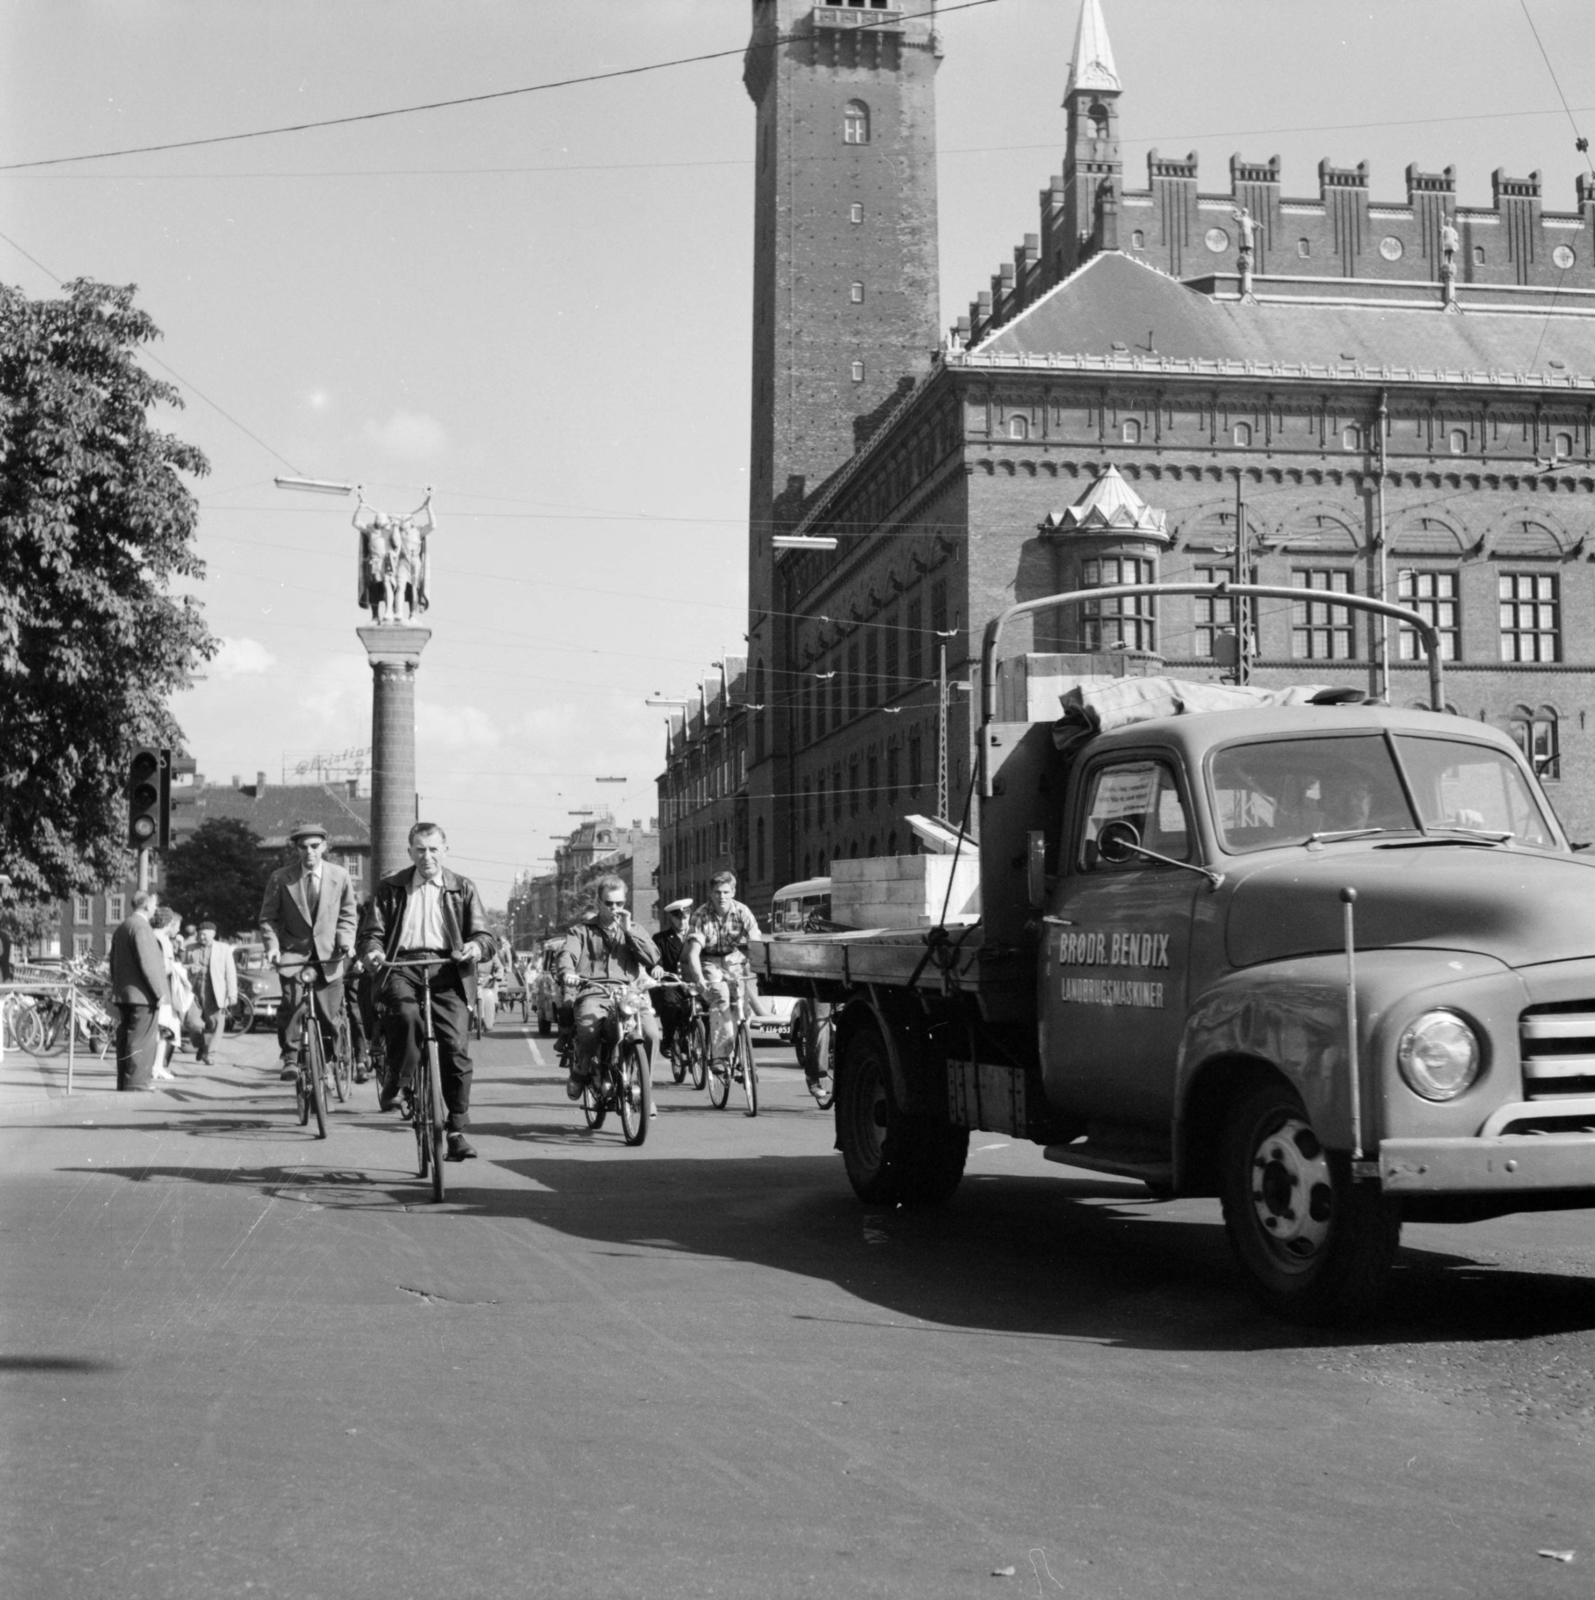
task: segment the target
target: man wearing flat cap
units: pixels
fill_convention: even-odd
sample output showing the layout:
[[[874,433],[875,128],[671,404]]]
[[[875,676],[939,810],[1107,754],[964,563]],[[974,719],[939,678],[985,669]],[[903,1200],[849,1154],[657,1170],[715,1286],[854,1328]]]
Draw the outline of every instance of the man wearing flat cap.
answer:
[[[226,1015],[238,1001],[238,982],[232,946],[216,939],[217,928],[213,921],[207,920],[199,924],[192,981],[203,1020],[203,1040],[198,1056],[198,1064],[211,1065],[217,1039],[223,1031]]]
[[[296,864],[274,870],[265,891],[260,917],[269,960],[277,967],[282,985],[282,1000],[277,1017],[282,1080],[295,1078],[299,1038],[293,1020],[308,984],[312,993],[327,1056],[335,1049],[336,1025],[344,1003],[343,982],[345,960],[353,952],[357,921],[356,898],[346,869],[324,858],[328,831],[318,823],[301,821],[292,825],[288,837],[298,857]]]

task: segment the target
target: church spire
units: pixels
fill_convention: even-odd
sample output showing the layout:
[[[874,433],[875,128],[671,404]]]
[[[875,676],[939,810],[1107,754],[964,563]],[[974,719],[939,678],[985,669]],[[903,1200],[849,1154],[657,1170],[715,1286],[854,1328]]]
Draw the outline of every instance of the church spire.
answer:
[[[1078,92],[1119,92],[1121,87],[1101,6],[1100,0],[1082,0],[1081,9],[1066,95]]]

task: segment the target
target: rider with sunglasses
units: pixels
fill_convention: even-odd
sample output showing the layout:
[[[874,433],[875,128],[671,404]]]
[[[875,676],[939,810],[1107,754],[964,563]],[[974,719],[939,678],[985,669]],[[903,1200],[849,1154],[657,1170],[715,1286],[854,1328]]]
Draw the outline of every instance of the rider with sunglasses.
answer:
[[[597,880],[597,910],[572,928],[558,957],[559,978],[567,993],[574,993],[575,1057],[566,1090],[569,1099],[579,1099],[584,1085],[591,1078],[599,1045],[601,1024],[608,1007],[608,995],[601,986],[583,984],[584,978],[633,979],[658,967],[660,954],[649,935],[631,923],[624,880],[608,873]],[[658,1022],[651,1008],[642,1010],[641,1021],[650,1074],[659,1037]]]

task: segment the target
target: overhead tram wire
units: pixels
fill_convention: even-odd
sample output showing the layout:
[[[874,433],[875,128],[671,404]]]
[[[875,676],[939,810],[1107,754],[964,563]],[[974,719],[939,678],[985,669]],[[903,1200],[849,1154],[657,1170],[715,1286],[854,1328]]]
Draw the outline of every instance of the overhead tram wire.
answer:
[[[0,164],[0,172],[31,170],[134,155],[214,146],[428,113],[642,75],[732,57],[745,58],[749,45],[728,49],[513,88],[241,132],[73,155]],[[1000,0],[959,0],[956,4],[935,6],[903,16],[891,15],[856,23],[857,32],[907,21],[998,4]],[[801,33],[775,36],[766,47],[773,50],[807,37]]]

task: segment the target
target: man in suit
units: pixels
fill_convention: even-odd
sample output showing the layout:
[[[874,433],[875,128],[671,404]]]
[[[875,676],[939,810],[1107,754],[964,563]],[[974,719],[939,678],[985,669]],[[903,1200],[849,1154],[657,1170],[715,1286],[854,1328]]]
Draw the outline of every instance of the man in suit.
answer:
[[[121,1091],[143,1091],[153,1089],[154,1068],[160,1044],[157,1016],[158,1007],[169,999],[164,959],[149,919],[158,901],[155,892],[141,889],[132,896],[132,912],[113,932],[109,959],[113,997],[121,1017],[116,1036],[117,1088]]]
[[[232,945],[217,940],[215,922],[205,921],[200,925],[195,950],[193,985],[202,1016],[204,1029],[197,1060],[199,1064],[210,1065],[216,1040],[223,1030],[227,1013],[238,1001],[238,984]]]
[[[318,823],[300,821],[291,826],[289,838],[298,858],[295,864],[273,871],[264,895],[260,917],[269,960],[277,967],[283,990],[278,1025],[282,1080],[294,1079],[300,1037],[293,1021],[308,984],[328,1055],[335,1046],[337,1021],[343,1005],[344,960],[353,952],[357,921],[355,895],[346,869],[324,858],[328,831]]]
[[[378,1104],[387,1111],[396,1105],[400,1080],[413,1084],[421,1062],[423,989],[430,988],[434,1034],[438,1043],[444,1103],[447,1109],[448,1160],[465,1160],[477,1155],[462,1131],[467,1124],[472,1070],[469,1048],[469,1013],[476,996],[476,961],[491,957],[495,945],[478,892],[472,881],[445,868],[446,836],[437,824],[417,821],[408,833],[412,867],[382,878],[369,908],[360,933],[360,951],[368,968],[379,973],[388,1074]],[[439,957],[432,966],[381,969],[390,962]]]

